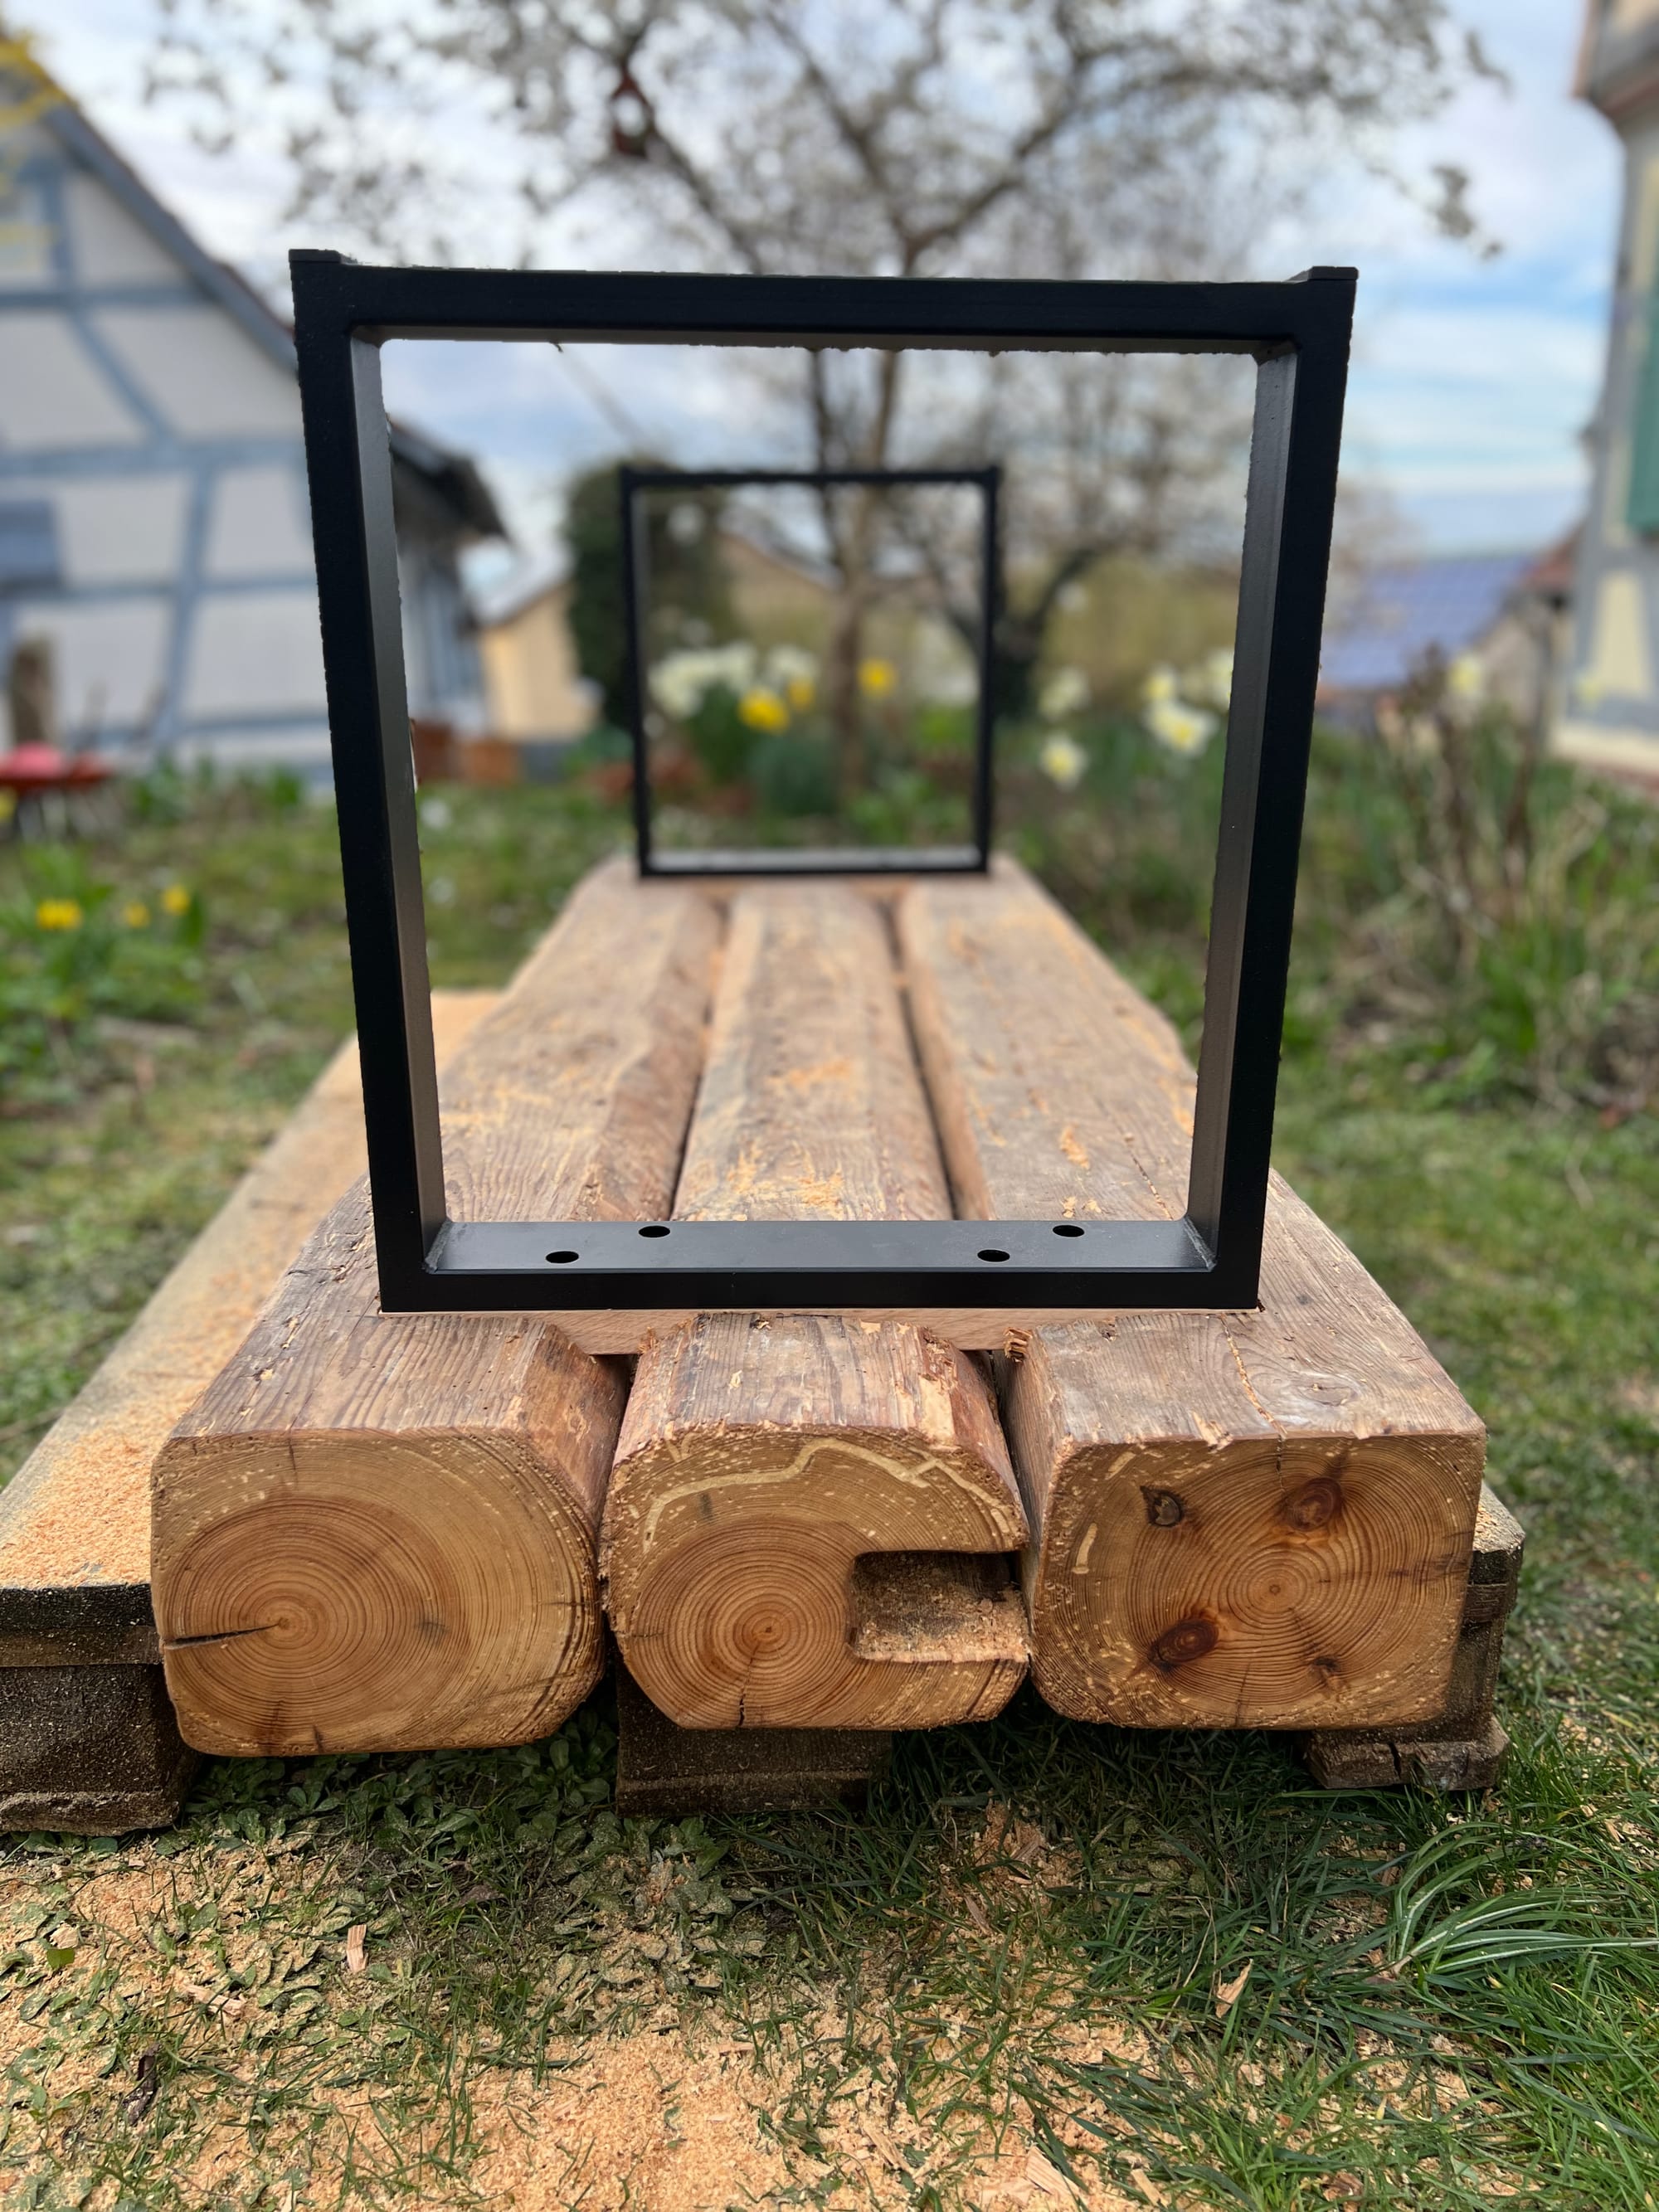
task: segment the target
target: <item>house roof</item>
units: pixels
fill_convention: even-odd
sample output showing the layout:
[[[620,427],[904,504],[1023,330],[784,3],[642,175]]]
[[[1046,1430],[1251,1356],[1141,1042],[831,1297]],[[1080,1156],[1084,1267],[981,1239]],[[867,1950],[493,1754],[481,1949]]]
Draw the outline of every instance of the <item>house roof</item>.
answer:
[[[489,584],[475,587],[471,595],[475,616],[481,627],[490,629],[514,621],[544,599],[563,595],[568,585],[568,569],[561,557],[544,556],[518,564],[508,573]]]
[[[125,209],[271,360],[291,375],[297,372],[290,329],[238,271],[211,256],[65,94],[37,118],[72,158],[96,176]],[[508,535],[493,500],[473,461],[397,422],[390,423],[390,441],[394,459],[417,475],[464,527],[486,538]]]
[[[1326,624],[1322,655],[1321,687],[1334,691],[1378,691],[1404,684],[1425,654],[1435,649],[1449,659],[1473,647],[1490,630],[1534,564],[1534,555],[1443,556],[1377,567],[1346,593],[1334,592]]]

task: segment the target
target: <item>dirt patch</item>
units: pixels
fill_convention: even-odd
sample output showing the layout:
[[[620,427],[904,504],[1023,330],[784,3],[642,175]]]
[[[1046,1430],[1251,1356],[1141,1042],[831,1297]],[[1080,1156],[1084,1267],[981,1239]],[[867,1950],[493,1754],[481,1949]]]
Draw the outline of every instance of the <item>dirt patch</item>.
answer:
[[[696,2051],[678,2032],[641,2033],[592,2046],[535,2090],[520,2077],[475,2099],[483,2152],[471,2178],[485,2201],[521,2212],[562,2212],[576,2201],[591,2212],[725,2212],[727,2205],[772,2201],[793,2179],[783,2153],[762,2135],[769,2086],[748,2054],[720,2043]]]

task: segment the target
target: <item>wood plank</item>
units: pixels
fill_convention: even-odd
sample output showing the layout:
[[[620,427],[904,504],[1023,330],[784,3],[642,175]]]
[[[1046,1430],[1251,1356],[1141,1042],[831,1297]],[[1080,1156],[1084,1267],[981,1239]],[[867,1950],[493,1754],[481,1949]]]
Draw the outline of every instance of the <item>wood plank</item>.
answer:
[[[706,1315],[647,1345],[639,1364],[606,1505],[604,1558],[611,1619],[631,1674],[669,1719],[690,1728],[914,1728],[991,1714],[1004,1705],[1024,1671],[1024,1631],[1005,1559],[1024,1541],[1024,1522],[987,1377],[980,1365],[905,1320]],[[945,1218],[950,1202],[893,979],[890,941],[877,910],[843,887],[816,884],[749,890],[734,898],[706,1070],[674,1209],[684,1218]]]
[[[1025,1570],[1036,1685],[1058,1710],[1084,1718],[1143,1726],[1363,1727],[1431,1718],[1445,1700],[1458,1634],[1485,1451],[1480,1423],[1399,1311],[1334,1236],[1274,1177],[1260,1309],[1247,1314],[1127,1312],[1108,1322],[1036,1326],[1005,1366],[1004,1413],[1035,1533]],[[1098,1220],[1178,1216],[1184,1205],[1194,1078],[1172,1031],[1045,893],[1007,871],[993,884],[915,886],[898,905],[896,924],[912,1016],[959,1212],[965,1217]]]
[[[235,1355],[174,1431],[157,1461],[154,1483],[154,1594],[167,1680],[185,1740],[206,1750],[255,1754],[513,1743],[550,1732],[594,1686],[604,1656],[594,1558],[599,1510],[626,1389],[621,1371],[589,1358],[540,1316],[382,1316],[375,1293],[366,1188],[360,1185],[330,1212]],[[445,1075],[446,1151],[452,1212],[506,1218],[647,1218],[668,1207],[696,1082],[719,918],[695,892],[636,886],[628,871],[607,866],[580,886],[557,924]]]

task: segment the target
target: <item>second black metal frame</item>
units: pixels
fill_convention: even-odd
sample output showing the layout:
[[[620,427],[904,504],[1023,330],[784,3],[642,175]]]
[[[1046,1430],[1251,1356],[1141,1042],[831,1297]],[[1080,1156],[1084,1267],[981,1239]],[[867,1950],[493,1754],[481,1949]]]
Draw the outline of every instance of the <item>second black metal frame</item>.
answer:
[[[633,796],[637,853],[641,875],[679,878],[728,874],[834,875],[982,873],[989,867],[993,835],[995,632],[1000,605],[998,506],[1001,471],[995,465],[981,469],[649,470],[624,466],[619,471],[625,639],[634,768]],[[647,551],[650,534],[639,527],[639,501],[653,491],[742,489],[750,487],[971,487],[980,493],[980,626],[976,655],[978,680],[969,811],[971,842],[960,847],[732,849],[660,848],[656,839],[651,773]]]
[[[382,1305],[389,1311],[544,1310],[557,1314],[840,1307],[1004,1315],[1138,1306],[1245,1308],[1257,1298],[1273,1120],[1355,281],[1352,270],[1317,270],[1288,283],[1119,283],[704,276],[377,268],[304,252],[292,256],[295,325]],[[1255,358],[1258,371],[1188,1208],[1181,1222],[455,1223],[447,1212],[380,346],[391,338],[508,339],[529,342],[1232,353]]]

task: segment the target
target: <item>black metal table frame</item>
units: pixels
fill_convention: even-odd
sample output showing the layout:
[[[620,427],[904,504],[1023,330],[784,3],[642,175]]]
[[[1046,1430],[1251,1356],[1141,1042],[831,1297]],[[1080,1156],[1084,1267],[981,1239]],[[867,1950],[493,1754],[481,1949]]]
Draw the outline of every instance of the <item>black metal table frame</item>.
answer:
[[[1186,283],[763,277],[380,268],[305,252],[291,257],[299,363],[381,1296],[387,1311],[544,1310],[555,1313],[866,1307],[914,1312],[1248,1306],[1256,1302],[1277,1076],[1353,300],[1354,271],[1318,269],[1287,283]],[[391,338],[1239,354],[1258,363],[1239,600],[1188,1206],[1182,1222],[453,1223],[447,1215],[380,346]]]
[[[995,465],[978,469],[672,470],[621,468],[619,483],[628,708],[633,748],[633,798],[637,854],[641,875],[680,878],[738,873],[762,875],[892,875],[983,873],[990,864],[993,831],[995,629],[999,610],[998,503],[1001,471]],[[650,765],[648,636],[648,532],[638,526],[639,501],[653,491],[744,489],[752,486],[828,489],[839,486],[971,488],[980,495],[980,599],[975,750],[969,811],[971,841],[963,846],[855,848],[822,850],[659,848],[655,836]]]

